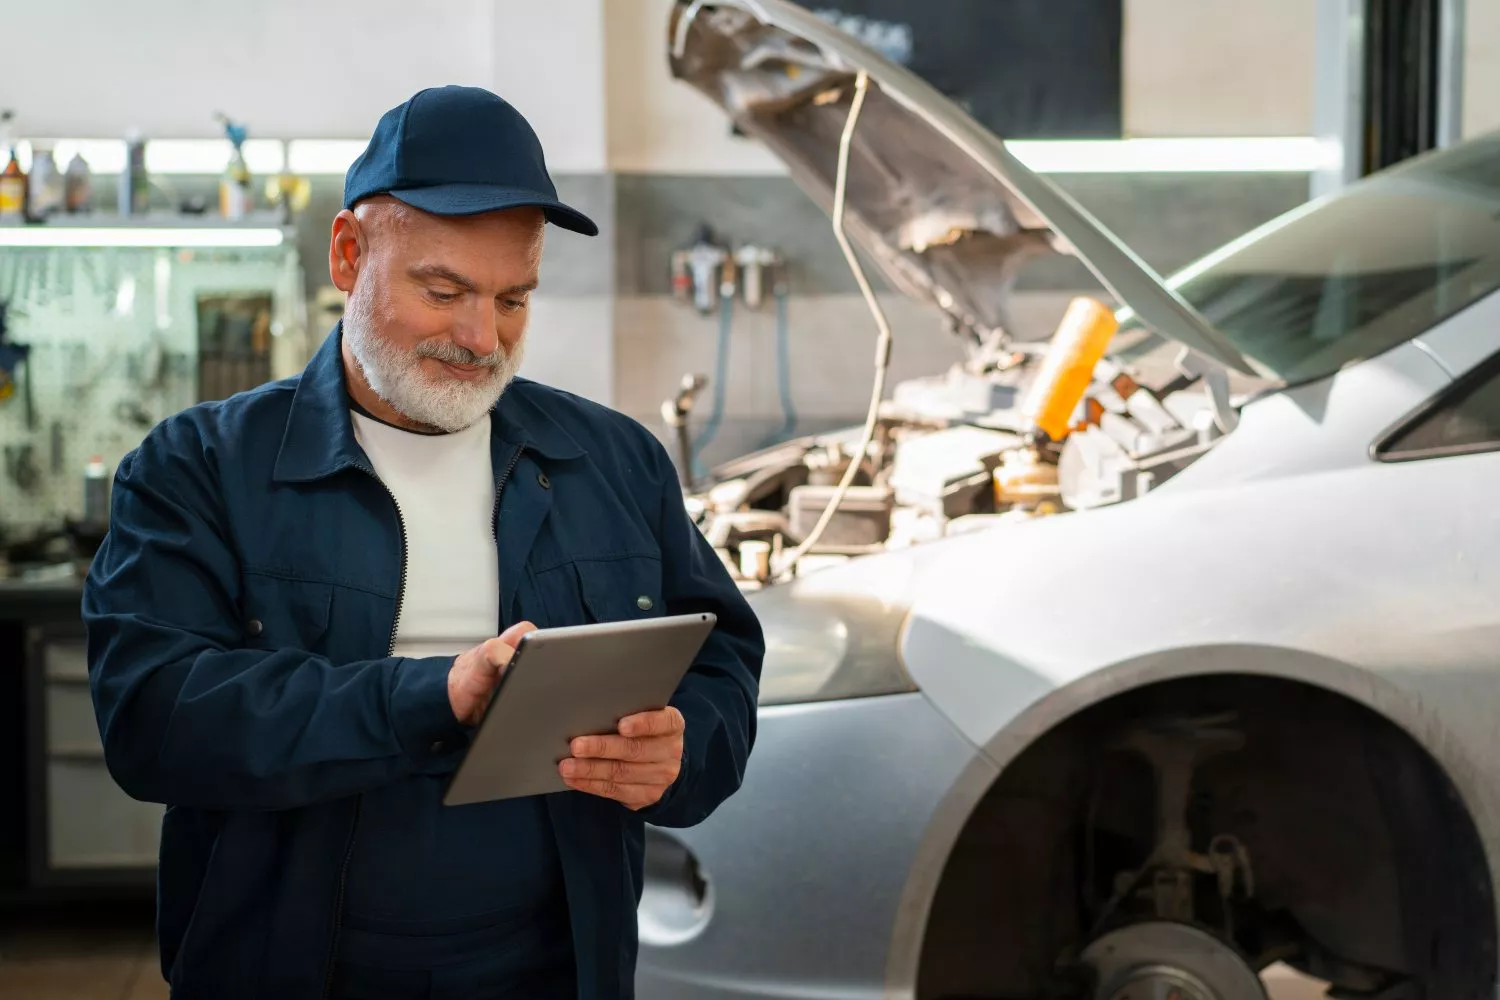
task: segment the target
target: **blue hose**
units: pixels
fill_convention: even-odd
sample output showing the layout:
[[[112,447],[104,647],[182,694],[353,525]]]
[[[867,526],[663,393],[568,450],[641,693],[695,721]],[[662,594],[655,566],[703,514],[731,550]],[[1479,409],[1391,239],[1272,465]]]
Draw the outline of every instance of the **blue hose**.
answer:
[[[713,383],[713,398],[711,414],[693,443],[692,469],[694,480],[706,475],[700,457],[703,449],[714,439],[722,421],[725,402],[734,298],[730,295],[721,297],[720,322]]]
[[[778,385],[784,420],[782,425],[762,446],[769,447],[791,439],[795,434],[798,421],[792,397],[789,348],[788,293],[786,285],[778,283],[774,291],[776,314],[776,325]]]

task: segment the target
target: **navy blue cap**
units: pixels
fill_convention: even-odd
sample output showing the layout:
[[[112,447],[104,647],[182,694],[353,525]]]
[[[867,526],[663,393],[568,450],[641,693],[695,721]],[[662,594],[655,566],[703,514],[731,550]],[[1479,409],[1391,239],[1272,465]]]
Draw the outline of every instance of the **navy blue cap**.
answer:
[[[344,206],[349,209],[365,198],[386,193],[420,210],[437,215],[458,216],[526,206],[541,207],[549,223],[590,236],[598,235],[598,226],[584,214],[560,202],[547,170],[539,138],[525,118],[511,104],[483,88],[447,86],[423,90],[382,116],[369,143],[345,175]]]

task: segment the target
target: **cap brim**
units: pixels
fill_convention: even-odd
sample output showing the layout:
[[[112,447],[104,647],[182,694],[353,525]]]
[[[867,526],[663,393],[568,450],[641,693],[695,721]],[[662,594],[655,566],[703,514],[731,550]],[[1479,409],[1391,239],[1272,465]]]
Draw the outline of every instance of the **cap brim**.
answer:
[[[543,210],[547,221],[564,229],[590,236],[598,236],[599,228],[587,215],[537,191],[476,184],[453,184],[389,191],[390,195],[415,208],[436,215],[461,216],[521,207],[538,207]]]

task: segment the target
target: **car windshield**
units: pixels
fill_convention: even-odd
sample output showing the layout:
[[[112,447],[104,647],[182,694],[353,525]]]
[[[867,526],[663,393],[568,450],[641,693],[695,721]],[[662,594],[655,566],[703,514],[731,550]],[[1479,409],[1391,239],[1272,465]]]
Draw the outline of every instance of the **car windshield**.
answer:
[[[1500,137],[1497,133],[1423,157],[1355,184],[1337,196],[1304,205],[1185,269],[1168,282],[1269,379],[1286,385],[1314,381],[1401,344],[1500,287]],[[1153,336],[1136,336],[1119,343],[1127,356],[1161,345]],[[1121,332],[1143,332],[1128,311],[1121,312]]]

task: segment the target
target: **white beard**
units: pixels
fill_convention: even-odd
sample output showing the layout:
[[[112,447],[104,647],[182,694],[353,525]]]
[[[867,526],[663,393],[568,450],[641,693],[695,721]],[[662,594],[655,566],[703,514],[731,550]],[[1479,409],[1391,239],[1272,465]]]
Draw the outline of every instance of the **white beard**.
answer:
[[[490,377],[470,381],[429,376],[420,365],[428,350],[443,351],[443,345],[403,349],[373,332],[372,309],[365,295],[350,294],[343,320],[343,336],[368,385],[381,399],[409,420],[453,433],[473,425],[490,412],[520,368],[523,357],[524,338],[509,352],[499,348]]]

